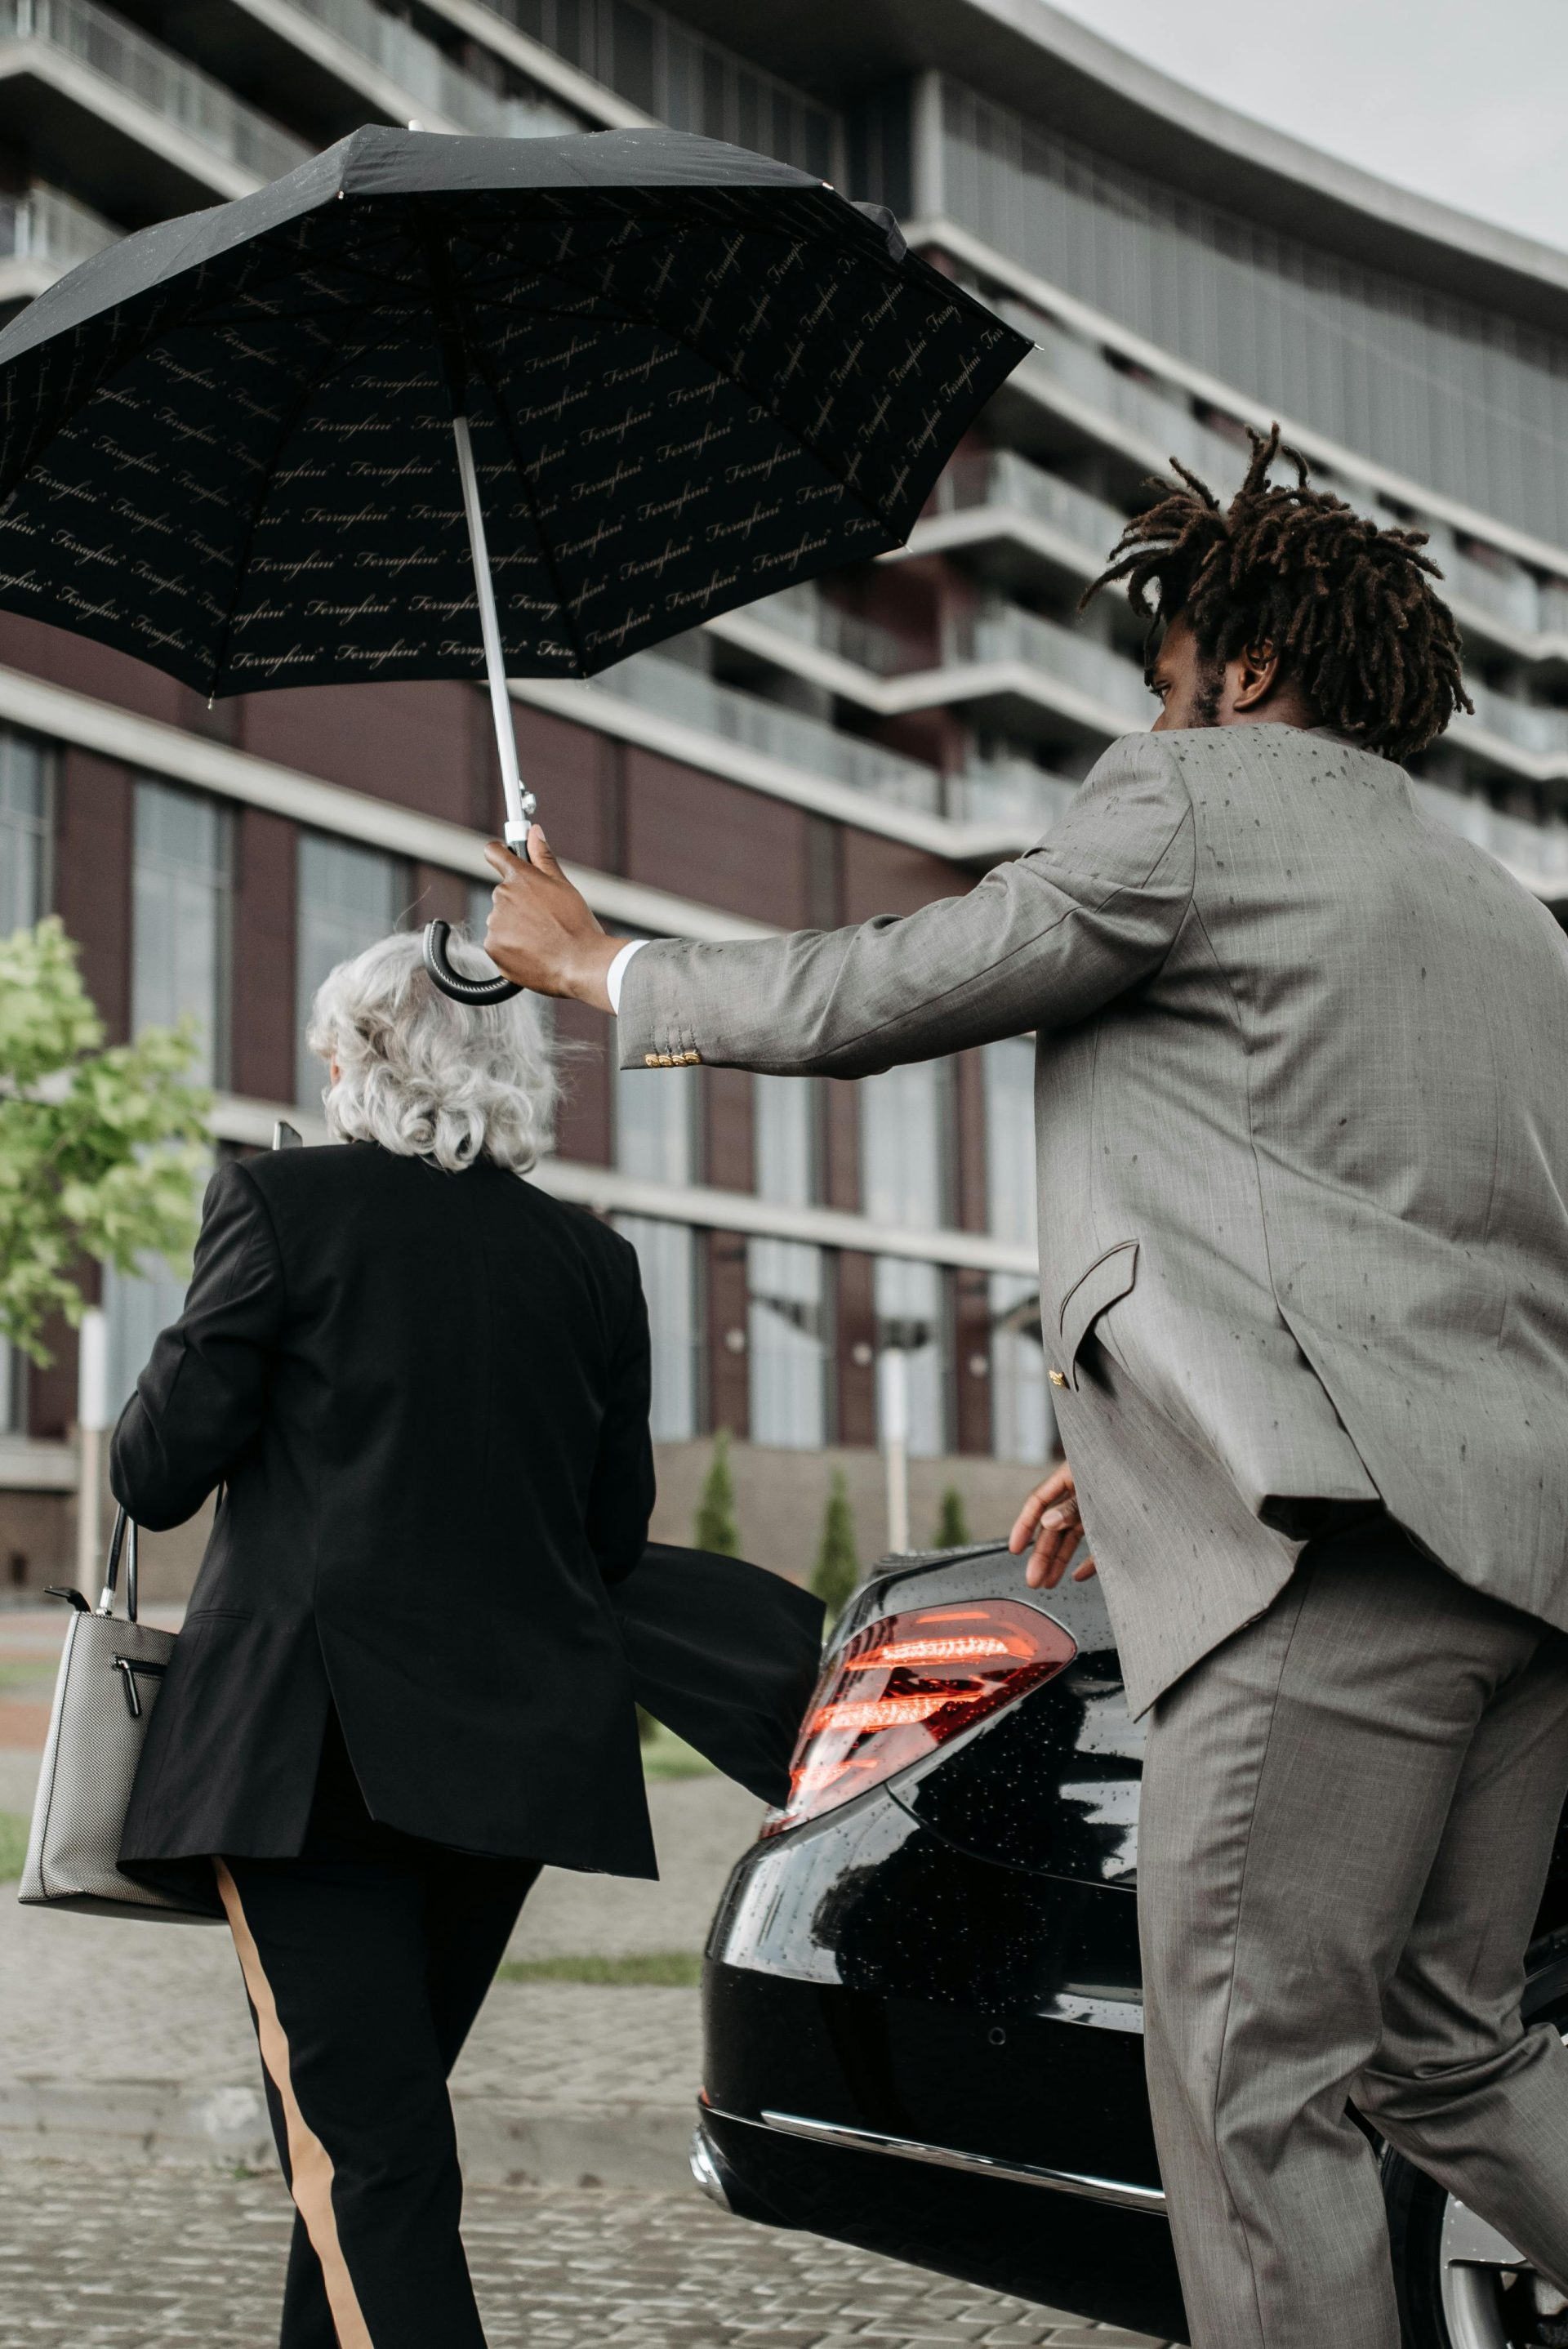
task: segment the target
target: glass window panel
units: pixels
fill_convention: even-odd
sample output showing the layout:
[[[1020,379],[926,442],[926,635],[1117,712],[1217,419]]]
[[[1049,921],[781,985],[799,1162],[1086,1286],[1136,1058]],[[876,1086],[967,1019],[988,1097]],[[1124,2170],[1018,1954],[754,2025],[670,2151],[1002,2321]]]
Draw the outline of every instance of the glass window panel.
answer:
[[[662,117],[673,129],[696,132],[701,130],[701,54],[698,41],[667,20],[665,28],[665,84]]]
[[[863,1213],[878,1221],[908,1228],[935,1228],[944,1222],[946,1204],[946,1108],[951,1071],[948,1063],[936,1061],[908,1065],[861,1081]]]
[[[222,1083],[227,1071],[231,875],[229,810],[218,803],[156,781],[141,780],[135,786],[132,909],[133,930],[131,1012],[133,1032],[150,1025],[170,1026],[189,1014],[198,1025],[199,1052],[191,1071],[197,1082]]]
[[[1274,409],[1536,535],[1568,538],[1568,338],[1330,253],[1217,208],[989,103],[959,83],[944,81],[944,208],[985,240],[1059,287]],[[1115,386],[1107,383],[1104,403],[1116,411]]]
[[[735,79],[738,105],[738,143],[755,150],[765,143],[762,119],[764,90],[758,77],[751,70],[743,67],[737,70]]]
[[[0,729],[0,936],[36,923],[45,911],[50,812],[51,757],[44,746],[8,729]]]
[[[655,20],[633,0],[613,0],[614,87],[632,103],[650,114],[656,110],[655,71]]]
[[[639,1179],[684,1187],[696,1179],[696,1069],[618,1070],[615,1074],[614,1105],[615,1164],[620,1171]]]
[[[14,1434],[25,1433],[26,1426],[26,1357],[5,1340],[0,1338],[0,1433]]]
[[[761,1444],[808,1449],[819,1447],[826,1441],[828,1340],[823,1254],[814,1246],[776,1239],[752,1238],[748,1248],[750,1423],[752,1440]]]
[[[1027,1037],[1000,1040],[985,1048],[984,1058],[989,1229],[995,1237],[1033,1245],[1037,1234],[1037,1159],[1034,1110],[1034,1044]]]
[[[686,1226],[633,1216],[619,1216],[614,1226],[636,1250],[649,1316],[652,1361],[651,1431],[656,1441],[685,1441],[696,1434],[699,1382],[698,1330],[695,1288],[696,1260],[693,1233]]]
[[[109,1408],[115,1415],[124,1406],[160,1331],[175,1320],[182,1309],[188,1280],[172,1273],[161,1257],[150,1254],[141,1259],[139,1275],[127,1276],[111,1268],[105,1268],[103,1299],[108,1327]]]
[[[724,140],[731,139],[729,96],[733,78],[721,54],[705,44],[703,55],[702,86],[703,89],[703,132],[708,137]]]
[[[817,1199],[818,1097],[813,1081],[762,1075],[754,1079],[754,1156],[757,1195],[767,1200],[789,1206],[810,1206]]]
[[[879,1350],[898,1343],[906,1355],[909,1420],[908,1449],[911,1456],[936,1456],[948,1449],[947,1371],[950,1353],[946,1309],[946,1291],[941,1268],[914,1259],[878,1257],[873,1264],[873,1299],[877,1320]],[[879,1423],[884,1419],[882,1383],[879,1380]]]
[[[1038,1282],[1023,1275],[994,1274],[990,1282],[993,1450],[998,1458],[1030,1463],[1041,1463],[1052,1455],[1057,1439],[1042,1343]]]
[[[396,928],[404,879],[398,861],[380,852],[317,834],[304,833],[299,840],[295,989],[297,1031],[296,1098],[304,1104],[320,1100],[325,1073],[304,1042],[304,1033],[315,991],[335,966],[353,957]]]

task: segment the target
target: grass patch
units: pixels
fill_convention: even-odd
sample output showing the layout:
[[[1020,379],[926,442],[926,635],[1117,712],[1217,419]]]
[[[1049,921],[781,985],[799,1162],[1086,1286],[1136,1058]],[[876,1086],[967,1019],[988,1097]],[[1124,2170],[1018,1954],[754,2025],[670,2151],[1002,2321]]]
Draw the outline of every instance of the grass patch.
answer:
[[[656,1722],[643,1743],[641,1750],[645,1778],[651,1781],[662,1781],[715,1775],[714,1765],[694,1748]]]
[[[42,1694],[51,1686],[57,1671],[58,1661],[0,1661],[0,1692],[21,1691]]]
[[[693,1987],[699,1983],[702,1960],[696,1953],[682,1951],[654,1951],[617,1957],[587,1954],[533,1960],[502,1961],[496,1979],[504,1982],[574,1982],[603,1986]]]
[[[20,1878],[29,1834],[29,1819],[20,1815],[0,1810],[0,1883],[7,1883]]]

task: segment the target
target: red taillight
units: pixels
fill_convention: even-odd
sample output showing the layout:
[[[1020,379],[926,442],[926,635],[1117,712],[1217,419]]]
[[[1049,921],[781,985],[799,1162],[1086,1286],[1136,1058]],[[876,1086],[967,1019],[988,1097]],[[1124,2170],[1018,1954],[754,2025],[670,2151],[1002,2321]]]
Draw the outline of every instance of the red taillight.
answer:
[[[816,1692],[794,1753],[789,1802],[768,1815],[761,1832],[769,1836],[830,1809],[929,1754],[957,1734],[1061,1671],[1078,1651],[1071,1635],[1041,1610],[1020,1601],[990,1599],[907,1612],[877,1619],[858,1631],[831,1662]]]

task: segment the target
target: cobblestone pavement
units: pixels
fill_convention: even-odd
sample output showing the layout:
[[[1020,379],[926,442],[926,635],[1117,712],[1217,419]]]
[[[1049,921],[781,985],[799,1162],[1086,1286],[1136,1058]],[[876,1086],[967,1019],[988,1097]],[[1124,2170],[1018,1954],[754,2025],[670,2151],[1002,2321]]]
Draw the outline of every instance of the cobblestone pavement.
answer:
[[[777,2233],[728,2218],[696,2198],[543,2188],[469,2192],[465,2234],[492,2349],[1103,2349],[1142,2340],[799,2234]],[[133,2171],[128,2178],[86,2164],[0,2162],[0,2349],[273,2349],[290,2208],[275,2178]]]

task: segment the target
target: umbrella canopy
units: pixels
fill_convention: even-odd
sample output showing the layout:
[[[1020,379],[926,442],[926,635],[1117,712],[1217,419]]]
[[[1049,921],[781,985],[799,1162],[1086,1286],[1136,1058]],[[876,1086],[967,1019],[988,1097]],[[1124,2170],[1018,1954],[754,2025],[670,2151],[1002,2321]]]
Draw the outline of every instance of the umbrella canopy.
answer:
[[[346,680],[485,676],[483,546],[496,584],[491,675],[586,676],[717,613],[903,543],[962,430],[1030,345],[903,246],[889,214],[860,209],[808,173],[717,141],[657,130],[493,141],[366,128],[251,197],[149,229],[88,261],[34,303],[0,337],[0,604],[101,639],[211,695]],[[453,415],[465,419],[471,460],[467,514],[453,446]]]

